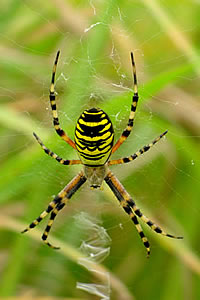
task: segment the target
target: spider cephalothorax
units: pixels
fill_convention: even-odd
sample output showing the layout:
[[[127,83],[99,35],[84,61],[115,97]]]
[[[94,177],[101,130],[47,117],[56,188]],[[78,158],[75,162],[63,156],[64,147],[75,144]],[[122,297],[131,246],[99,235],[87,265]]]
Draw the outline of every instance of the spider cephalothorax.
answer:
[[[55,159],[60,163],[64,165],[83,164],[83,170],[79,172],[49,204],[46,210],[26,228],[23,233],[33,228],[51,212],[50,219],[42,236],[43,241],[52,248],[58,249],[47,241],[48,235],[54,220],[58,212],[65,206],[67,202],[78,189],[88,180],[91,188],[99,188],[104,180],[119,201],[124,211],[128,214],[135,225],[149,256],[150,252],[150,245],[138,221],[138,218],[148,225],[155,232],[171,238],[179,238],[164,232],[160,227],[144,216],[131,197],[113,173],[109,170],[109,166],[119,164],[127,163],[132,161],[142,154],[147,151],[165,135],[167,131],[161,134],[149,144],[145,146],[130,156],[114,160],[109,160],[110,155],[116,151],[127,138],[132,130],[138,99],[137,83],[136,72],[133,54],[131,52],[131,58],[134,82],[134,91],[128,123],[117,142],[113,145],[114,137],[113,126],[107,114],[102,110],[98,108],[92,108],[84,111],[79,118],[76,125],[75,134],[75,143],[69,138],[60,126],[56,106],[54,85],[56,69],[60,51],[58,51],[53,69],[50,91],[50,102],[52,110],[54,127],[58,135],[79,153],[80,160],[69,160],[63,159],[46,147],[42,142],[38,136],[34,133],[36,139],[46,153]]]

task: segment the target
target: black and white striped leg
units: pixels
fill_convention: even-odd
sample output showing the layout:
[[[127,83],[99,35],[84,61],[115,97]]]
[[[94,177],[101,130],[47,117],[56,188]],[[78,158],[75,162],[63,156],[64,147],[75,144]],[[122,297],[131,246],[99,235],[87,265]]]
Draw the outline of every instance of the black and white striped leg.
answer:
[[[85,175],[84,175],[83,171],[80,171],[78,175],[76,175],[62,191],[55,197],[53,201],[50,202],[46,210],[40,214],[40,216],[36,219],[26,228],[21,232],[24,233],[30,230],[36,226],[51,212],[57,209],[61,204],[65,203],[66,199],[70,199],[75,192],[85,183],[86,179]]]
[[[117,178],[113,174],[110,170],[109,170],[106,177],[105,176],[105,181],[113,192],[115,196],[116,196],[124,210],[129,214],[131,218],[135,216],[138,217],[151,228],[155,232],[168,237],[178,239],[182,239],[183,237],[171,235],[162,230],[162,229],[149,219],[145,216],[143,214],[139,208],[138,208],[133,200],[126,190],[124,188]],[[149,245],[148,241],[144,240],[143,241],[143,242],[147,250],[148,253],[149,251]],[[139,234],[142,238],[143,234],[143,233]],[[133,222],[135,221],[136,223],[136,219],[134,217]]]
[[[132,51],[131,54],[131,59],[133,75],[133,82],[134,92],[132,100],[131,109],[129,117],[128,123],[122,134],[119,139],[116,143],[112,149],[112,153],[114,153],[128,137],[130,134],[133,127],[133,126],[135,115],[136,110],[139,97],[138,94],[137,82],[136,69],[133,53]]]
[[[67,198],[62,200],[62,203],[59,203],[54,209],[51,213],[50,218],[44,232],[42,236],[42,240],[51,248],[56,249],[60,249],[60,247],[53,246],[52,244],[47,241],[48,236],[52,226],[55,219],[55,218],[60,210],[65,206],[68,199]]]
[[[118,159],[109,161],[108,164],[109,165],[123,164],[126,163],[130,162],[134,160],[141,155],[146,152],[154,146],[152,145],[155,145],[160,139],[166,135],[168,131],[166,130],[165,132],[161,134],[155,139],[150,143],[142,148],[132,155],[131,156]]]
[[[42,149],[43,149],[45,153],[58,161],[60,164],[67,165],[81,164],[81,161],[79,160],[69,160],[63,159],[55,153],[46,147],[41,140],[37,135],[36,133],[33,133],[34,136],[37,141],[40,145]]]
[[[55,86],[55,77],[58,60],[60,52],[61,51],[58,51],[56,57],[53,68],[52,75],[51,83],[50,88],[50,95],[49,95],[51,107],[52,108],[53,120],[54,127],[58,135],[71,146],[75,149],[76,149],[75,143],[71,140],[60,126],[56,105]]]
[[[133,212],[130,206],[128,205],[124,205],[123,208],[128,215],[129,213],[129,215],[135,226],[137,231],[138,232],[141,239],[147,251],[147,257],[149,257],[150,253],[150,245],[147,238],[144,233],[141,226],[138,221],[137,217],[136,216]]]

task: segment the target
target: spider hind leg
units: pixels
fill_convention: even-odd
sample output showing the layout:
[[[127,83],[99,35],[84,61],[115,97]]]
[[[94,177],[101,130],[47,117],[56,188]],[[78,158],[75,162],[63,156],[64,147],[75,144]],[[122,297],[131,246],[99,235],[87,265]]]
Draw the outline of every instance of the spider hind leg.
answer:
[[[146,247],[148,254],[150,253],[150,249],[148,241],[144,235],[144,234],[140,225],[138,222],[137,217],[138,217],[145,223],[154,231],[164,236],[176,239],[180,239],[184,238],[180,236],[175,236],[167,233],[145,216],[136,205],[135,203],[128,193],[124,188],[117,178],[113,175],[111,171],[109,170],[104,180],[105,180],[108,185],[113,192],[116,197],[119,201],[121,206],[122,206],[126,213],[128,213],[135,225],[138,232],[139,233],[145,247]]]
[[[60,247],[54,246],[50,243],[47,240],[48,236],[52,226],[55,219],[55,218],[60,210],[64,207],[66,203],[65,204],[66,200],[65,202],[58,204],[51,213],[51,215],[47,225],[44,232],[42,236],[42,239],[46,245],[47,244],[50,248],[56,249],[56,250],[60,249]]]
[[[129,214],[129,215],[135,226],[138,233],[139,234],[142,241],[147,251],[147,257],[149,257],[150,253],[150,246],[149,242],[142,229],[141,225],[140,225],[136,216],[133,212],[130,206],[126,203],[126,204],[122,206],[126,213]]]
[[[56,206],[58,202],[59,203],[61,199],[58,194],[54,199],[54,200],[50,202],[46,210],[41,213],[39,217],[34,220],[28,227],[24,229],[21,233],[24,233],[32,229],[38,225]]]
[[[51,214],[50,219],[42,236],[42,240],[50,247],[55,249],[59,249],[58,248],[53,246],[48,242],[47,243],[47,238],[54,220],[58,212],[64,207],[66,203],[72,196],[86,181],[87,180],[83,172],[84,171],[80,171],[65,187],[54,199],[54,200],[50,202],[46,210],[40,214],[40,216],[36,219],[26,228],[21,232],[24,233],[28,231],[36,226],[51,212]]]

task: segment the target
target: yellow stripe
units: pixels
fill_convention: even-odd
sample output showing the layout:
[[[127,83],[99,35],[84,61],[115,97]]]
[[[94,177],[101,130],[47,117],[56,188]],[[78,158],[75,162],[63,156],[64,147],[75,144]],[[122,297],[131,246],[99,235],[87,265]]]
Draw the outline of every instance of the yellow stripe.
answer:
[[[100,149],[98,150],[102,151],[101,148],[103,148],[108,145],[109,146],[112,141],[113,137],[113,135],[110,135],[112,136],[101,145],[97,147]],[[80,148],[80,147],[84,147],[82,143],[76,138],[76,135],[75,138],[75,142],[78,148],[79,145],[79,149],[81,149],[81,151],[85,151]],[[96,147],[95,145],[94,148]],[[88,147],[91,148],[93,147]],[[103,150],[104,152],[104,149]]]
[[[101,153],[97,148],[94,152],[93,150],[92,152],[87,149],[85,149],[83,150],[78,147],[78,146],[77,144],[77,149],[80,153],[80,155],[90,155],[88,156],[93,155],[97,155]],[[81,153],[82,152],[84,153]]]
[[[98,132],[101,133],[107,130],[111,127],[111,123],[110,123],[104,127],[101,131]]]
[[[104,142],[105,143],[99,146],[100,149],[106,146],[107,145],[105,144],[110,145],[111,142],[113,138],[113,135],[111,135],[111,137],[109,139]]]
[[[139,233],[143,231],[142,230],[140,224],[135,224],[136,228]]]
[[[51,226],[52,225],[54,220],[50,219],[52,220],[49,220],[48,225]]]
[[[43,213],[42,212],[40,216],[42,219],[45,218],[48,213],[45,211]],[[53,205],[50,206],[53,207]]]
[[[97,149],[94,150],[96,151],[91,151],[88,149],[81,150],[78,146],[77,144],[77,147],[78,151],[82,152],[84,152],[79,154],[82,155],[87,155],[91,156],[101,154],[103,155],[107,153],[107,152],[110,148],[110,145],[107,146],[103,151],[104,153],[97,148]]]
[[[84,111],[84,114],[95,115],[102,114],[102,111],[96,112],[92,112]]]
[[[108,132],[103,135],[99,137],[99,136],[94,137],[90,137],[81,135],[77,130],[76,133],[76,134],[78,138],[81,138],[87,141],[96,141],[103,140],[109,137],[110,134],[111,136],[113,135],[109,132]]]
[[[84,132],[84,129],[83,131],[77,122],[76,128],[77,126],[77,129],[83,132]]]
[[[135,112],[131,111],[130,116],[130,117],[128,118],[133,119],[135,115]]]
[[[103,119],[103,120],[97,123],[98,122],[86,122],[82,119],[79,119],[79,123],[90,127],[95,127],[101,125],[103,125],[109,122],[108,121],[107,119]]]
[[[75,137],[75,141],[76,145],[78,145],[82,147],[83,147],[83,146],[80,141],[76,138],[76,135]]]
[[[54,92],[54,86],[53,82],[50,86],[50,91],[53,92]]]
[[[57,118],[58,117],[57,112],[56,110],[52,110],[53,116],[55,118]]]

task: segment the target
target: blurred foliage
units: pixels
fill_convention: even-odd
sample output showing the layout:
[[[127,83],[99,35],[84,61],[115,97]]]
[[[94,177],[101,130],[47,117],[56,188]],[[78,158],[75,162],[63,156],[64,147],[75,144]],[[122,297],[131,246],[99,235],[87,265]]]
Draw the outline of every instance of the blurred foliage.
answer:
[[[200,269],[198,232],[200,212],[198,200],[200,192],[199,132],[200,128],[199,79],[199,36],[200,2],[187,0],[97,1],[70,0],[36,1],[3,0],[1,4],[0,31],[0,85],[1,95],[0,109],[1,159],[0,201],[1,205],[0,220],[0,297],[11,297],[15,299],[44,297],[72,299],[99,299],[98,296],[91,295],[76,288],[76,282],[98,283],[102,281],[101,274],[109,272],[111,288],[111,299],[200,299],[199,275]],[[151,258],[147,260],[145,250],[132,223],[106,186],[102,191],[91,191],[87,184],[74,196],[65,210],[58,215],[49,239],[62,247],[61,251],[54,251],[43,245],[40,238],[44,224],[23,236],[19,232],[44,210],[50,201],[71,179],[79,170],[80,166],[62,166],[45,154],[31,135],[34,130],[49,148],[67,159],[77,158],[77,154],[55,134],[52,124],[52,117],[49,105],[48,94],[52,68],[57,49],[61,49],[61,57],[58,65],[56,86],[58,109],[62,126],[72,139],[76,120],[85,108],[97,106],[105,110],[111,118],[114,125],[117,139],[124,128],[128,119],[132,93],[132,81],[130,51],[134,51],[136,62],[140,99],[133,133],[113,157],[118,157],[130,155],[164,131],[169,130],[168,136],[147,153],[131,164],[111,167],[143,212],[170,233],[185,236],[183,241],[171,240],[158,235],[143,226],[152,246]],[[83,240],[87,239],[87,228],[77,226],[77,213],[85,212],[101,221],[112,240],[110,255],[99,265],[93,267],[99,272],[94,273],[81,266],[77,261],[84,255],[79,248]]]

